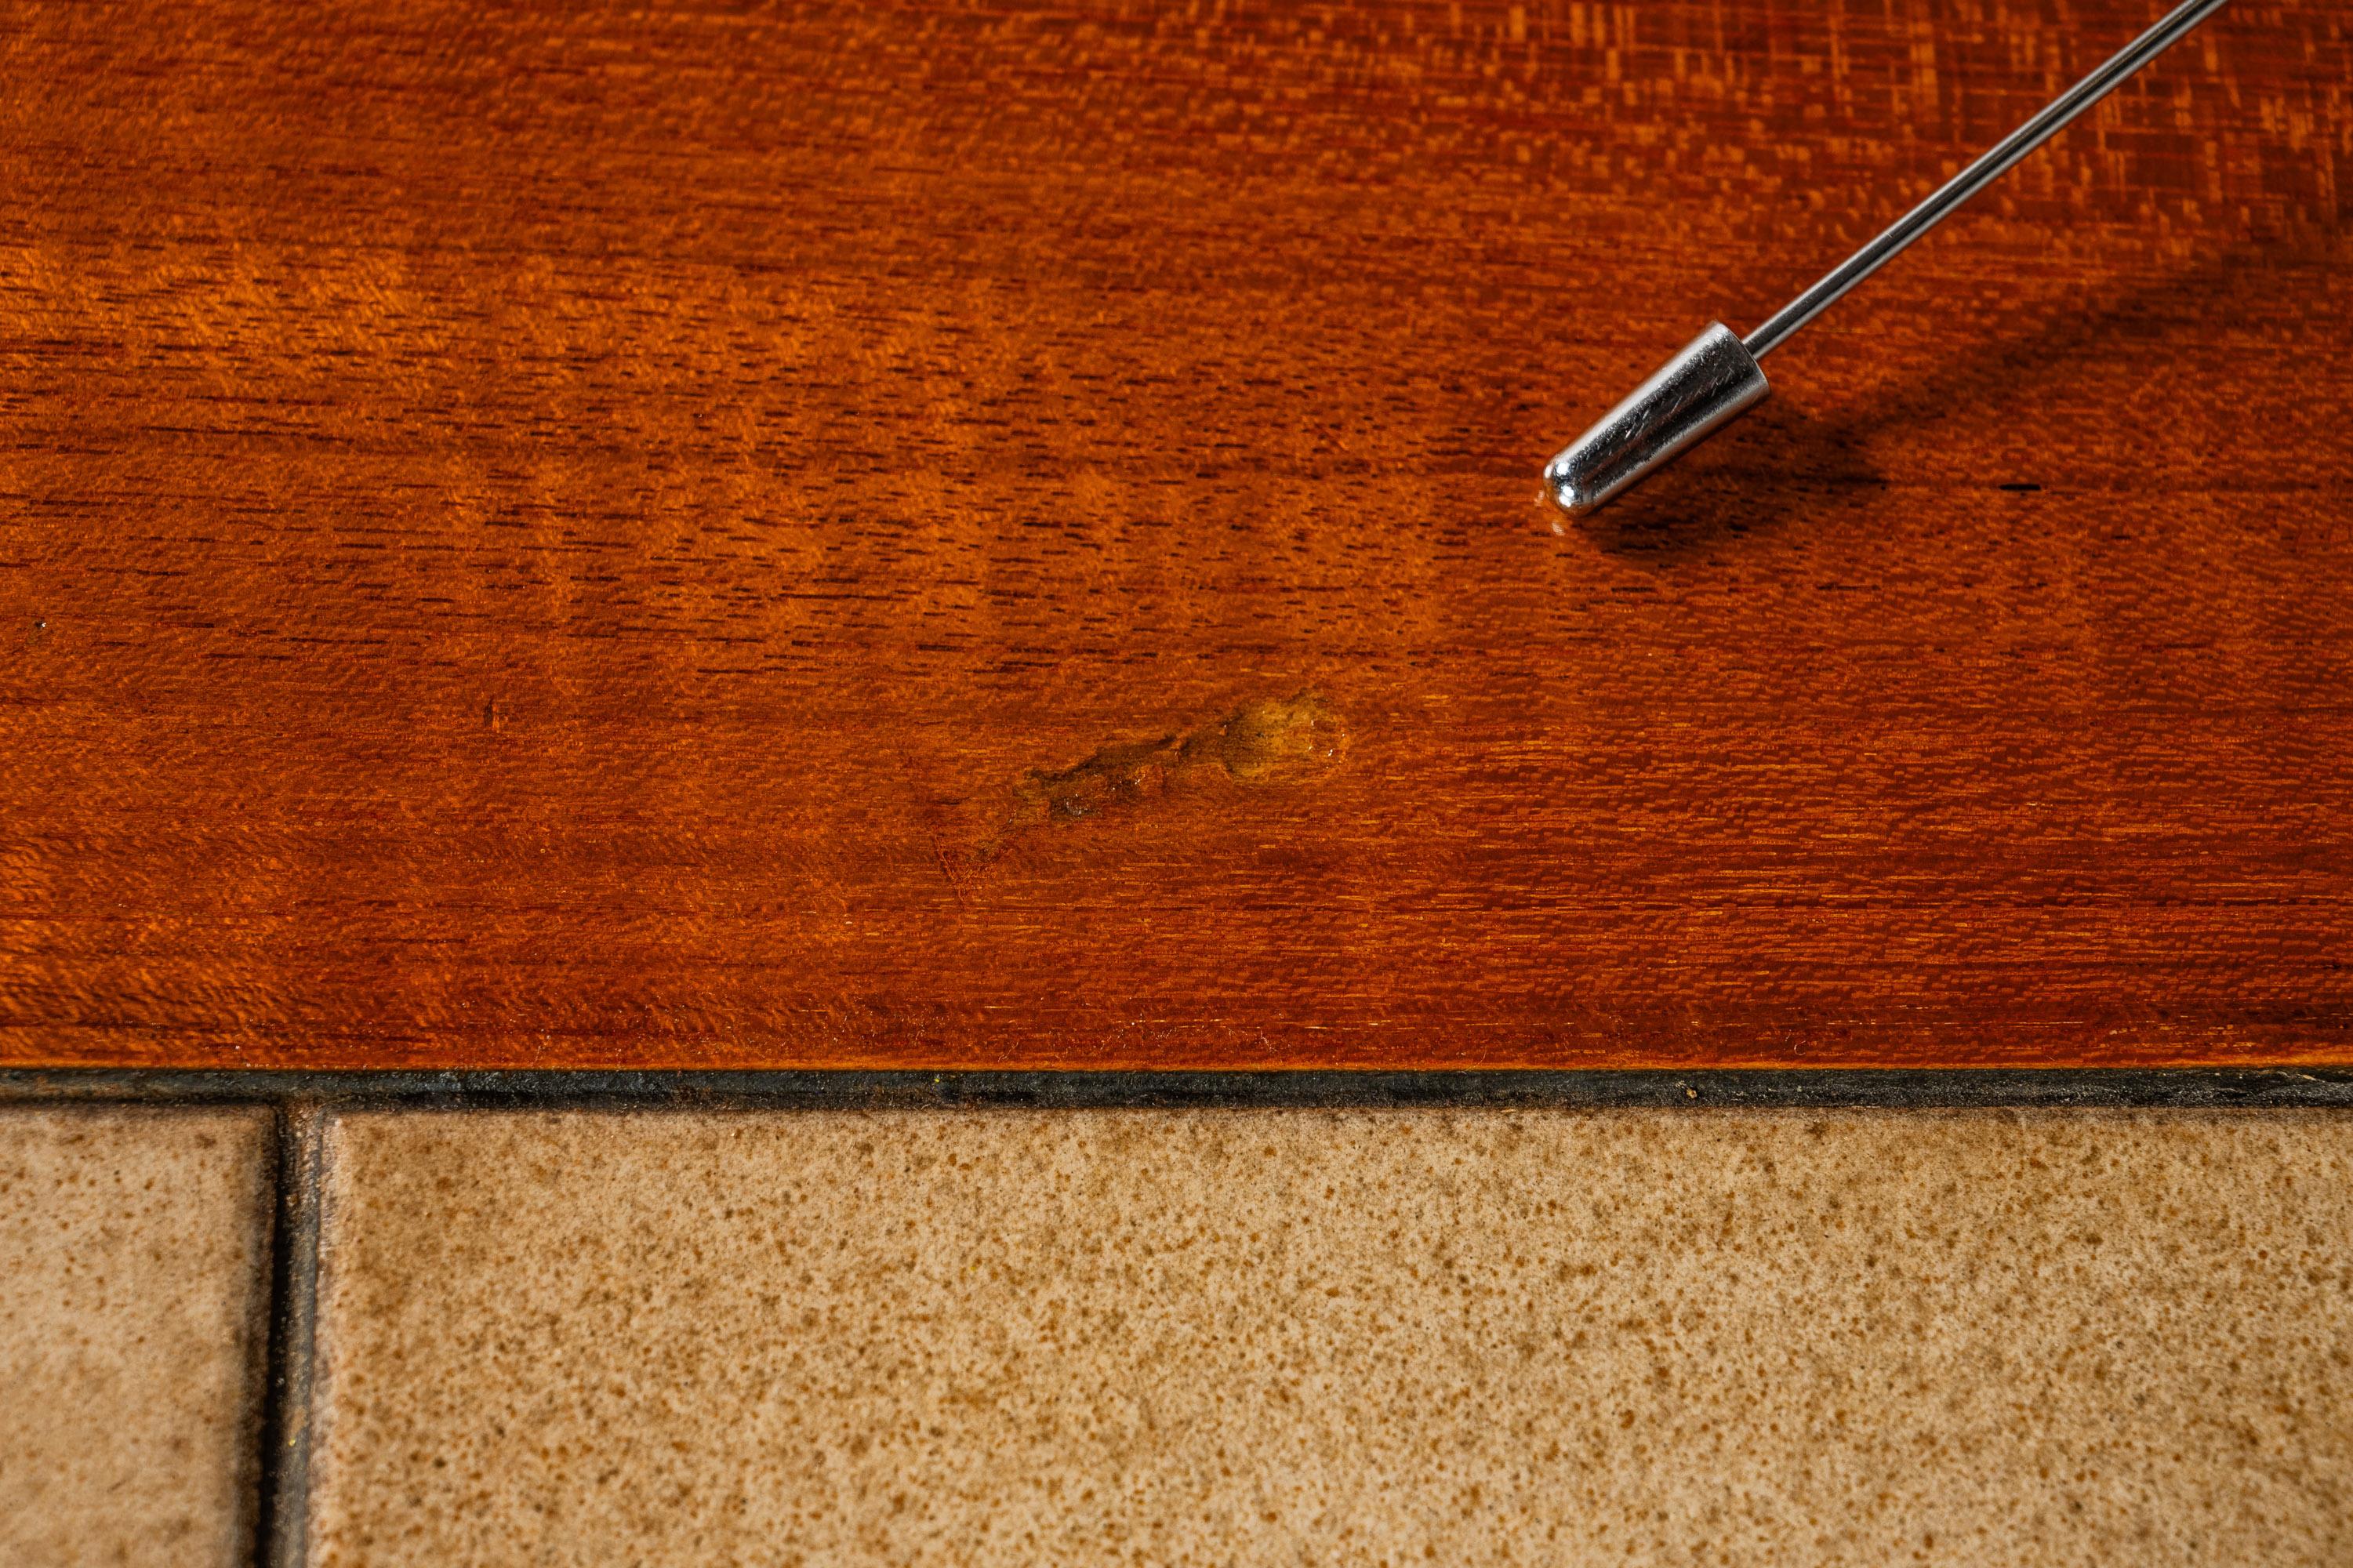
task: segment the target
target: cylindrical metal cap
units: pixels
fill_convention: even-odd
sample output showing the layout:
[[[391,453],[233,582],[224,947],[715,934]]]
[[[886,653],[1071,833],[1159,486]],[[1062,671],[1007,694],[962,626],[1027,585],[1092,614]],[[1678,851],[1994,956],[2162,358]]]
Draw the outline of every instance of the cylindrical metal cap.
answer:
[[[1736,334],[1721,323],[1714,324],[1547,465],[1544,475],[1556,502],[1573,514],[1589,513],[1767,395],[1769,387],[1764,374]]]

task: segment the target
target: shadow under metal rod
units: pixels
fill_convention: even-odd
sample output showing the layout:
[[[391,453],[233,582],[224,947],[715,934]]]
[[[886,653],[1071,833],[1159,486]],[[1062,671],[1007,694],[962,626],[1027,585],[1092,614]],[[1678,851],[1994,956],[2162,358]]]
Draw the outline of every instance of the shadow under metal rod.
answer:
[[[2225,0],[2188,0],[1964,170],[1743,340],[1717,322],[1546,465],[1546,480],[1556,502],[1575,515],[1591,512],[1767,396],[1770,387],[1757,362],[2226,4]]]

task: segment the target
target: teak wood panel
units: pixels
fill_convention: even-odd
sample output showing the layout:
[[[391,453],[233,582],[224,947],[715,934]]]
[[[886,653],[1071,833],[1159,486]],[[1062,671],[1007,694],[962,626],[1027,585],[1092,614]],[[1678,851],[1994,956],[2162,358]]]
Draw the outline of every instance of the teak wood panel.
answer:
[[[5,7],[0,128],[0,1060],[20,1064],[920,1067],[2353,1063],[2353,374],[2347,10],[2243,0],[1772,360],[1776,398],[1695,461],[1583,526],[1539,502],[1542,459],[1712,318],[1745,329],[2153,17],[2160,0],[1650,4],[507,6],[77,2]]]

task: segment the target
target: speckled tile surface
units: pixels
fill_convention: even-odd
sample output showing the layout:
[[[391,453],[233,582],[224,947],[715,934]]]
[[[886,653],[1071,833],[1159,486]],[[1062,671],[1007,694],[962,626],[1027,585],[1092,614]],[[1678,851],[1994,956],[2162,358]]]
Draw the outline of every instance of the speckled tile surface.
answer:
[[[2318,1113],[1102,1112],[356,1115],[331,1131],[311,1549],[319,1563],[1589,1563],[2322,1564],[2353,1557],[2353,1121]]]
[[[269,1147],[265,1112],[0,1107],[0,1563],[13,1568],[143,1563],[185,1568],[249,1561],[255,1479],[252,1454],[267,1278]]]

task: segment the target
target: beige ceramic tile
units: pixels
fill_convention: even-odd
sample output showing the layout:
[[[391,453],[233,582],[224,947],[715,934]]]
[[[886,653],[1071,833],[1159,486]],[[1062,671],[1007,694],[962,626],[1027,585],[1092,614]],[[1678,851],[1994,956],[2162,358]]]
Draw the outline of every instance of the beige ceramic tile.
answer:
[[[1148,1563],[2338,1564],[2353,1560],[2353,1123],[2323,1115],[1694,1113],[987,1113],[358,1116],[332,1131],[311,1550],[319,1563]]]
[[[0,1106],[0,1563],[15,1568],[94,1564],[153,1564],[186,1568],[249,1561],[260,1338],[267,1288],[269,1148],[265,1113]]]

